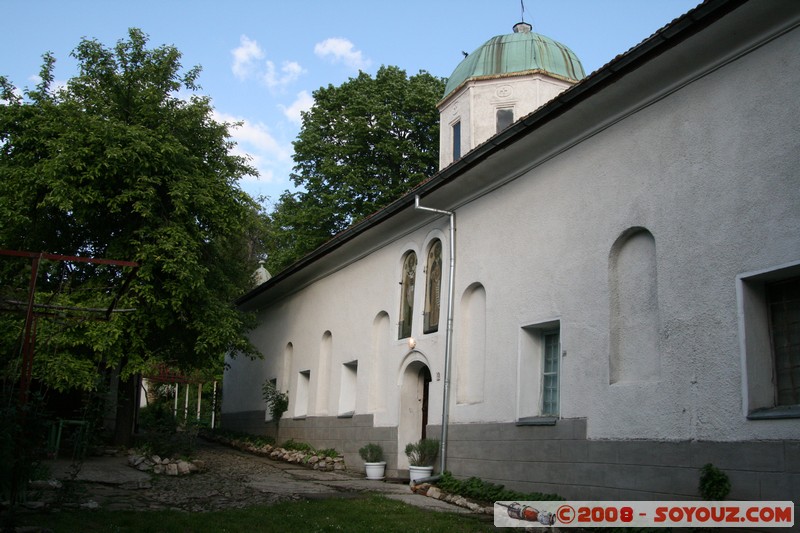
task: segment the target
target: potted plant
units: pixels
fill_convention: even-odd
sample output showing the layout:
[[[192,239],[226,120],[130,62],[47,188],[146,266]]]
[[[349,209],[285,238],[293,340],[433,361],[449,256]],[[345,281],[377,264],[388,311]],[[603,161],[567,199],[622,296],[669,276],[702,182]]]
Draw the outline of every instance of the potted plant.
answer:
[[[384,475],[386,462],[383,459],[383,451],[381,445],[374,443],[369,443],[358,450],[361,457],[365,461],[366,478],[372,480],[380,480],[384,479]]]
[[[431,476],[433,470],[433,466],[439,451],[439,441],[435,439],[421,439],[419,442],[406,444],[405,452],[409,461],[409,470],[410,480],[413,485],[416,480]]]

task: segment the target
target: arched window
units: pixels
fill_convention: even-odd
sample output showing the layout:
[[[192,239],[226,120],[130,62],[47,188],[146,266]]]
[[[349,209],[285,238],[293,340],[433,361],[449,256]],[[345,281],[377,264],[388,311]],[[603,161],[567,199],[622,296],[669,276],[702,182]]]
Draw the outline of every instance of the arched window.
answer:
[[[285,348],[283,353],[281,386],[283,390],[288,392],[290,386],[289,382],[292,374],[291,374],[293,359],[293,345],[290,341]]]
[[[368,406],[369,412],[373,412],[385,410],[386,406],[387,387],[388,383],[386,369],[388,365],[386,361],[388,349],[391,342],[390,320],[388,312],[382,311],[376,317],[373,322],[372,333],[372,356],[368,359],[369,377],[367,384],[369,392],[368,399]]]
[[[460,322],[456,359],[456,395],[458,404],[471,404],[484,402],[484,385],[486,365],[487,335],[486,290],[480,283],[476,283],[467,288],[462,298],[459,312]]]
[[[461,155],[461,125],[460,121],[452,125],[452,151],[453,161],[460,159]]]
[[[330,331],[325,331],[321,339],[318,363],[317,381],[316,410],[315,414],[322,415],[328,414],[330,386],[331,374],[330,376],[331,363],[333,355],[333,346],[332,335]]]
[[[610,297],[610,383],[645,381],[657,381],[660,376],[660,356],[658,348],[659,326],[659,314],[657,280],[657,263],[656,244],[653,236],[646,228],[636,227],[628,230],[619,237],[612,247],[609,264]]]
[[[417,256],[412,250],[406,254],[403,263],[401,285],[401,299],[399,329],[398,338],[403,339],[411,336],[412,320],[413,314],[414,298],[415,276],[417,264]]]
[[[429,248],[426,266],[426,286],[423,333],[430,333],[438,331],[440,307],[442,269],[442,244],[440,240],[436,239]]]

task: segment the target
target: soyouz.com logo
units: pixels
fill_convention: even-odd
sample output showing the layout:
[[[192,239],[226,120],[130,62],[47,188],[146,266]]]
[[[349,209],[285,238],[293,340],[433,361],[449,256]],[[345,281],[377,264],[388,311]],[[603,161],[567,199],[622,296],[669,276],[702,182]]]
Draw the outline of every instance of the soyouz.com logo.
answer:
[[[765,527],[794,527],[794,504],[790,501],[741,502],[665,501],[560,501],[497,501],[494,506],[494,526],[499,527],[554,526],[559,527]]]

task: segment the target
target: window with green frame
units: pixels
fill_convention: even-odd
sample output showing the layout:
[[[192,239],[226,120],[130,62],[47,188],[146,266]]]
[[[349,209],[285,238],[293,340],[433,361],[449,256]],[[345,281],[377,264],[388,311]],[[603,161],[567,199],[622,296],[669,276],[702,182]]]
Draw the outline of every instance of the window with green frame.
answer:
[[[542,383],[541,416],[559,416],[559,382],[560,338],[559,331],[542,332],[543,356]]]
[[[521,327],[520,331],[519,356],[517,378],[517,397],[516,420],[517,425],[554,425],[560,416],[560,364],[561,352],[559,320],[551,320]]]

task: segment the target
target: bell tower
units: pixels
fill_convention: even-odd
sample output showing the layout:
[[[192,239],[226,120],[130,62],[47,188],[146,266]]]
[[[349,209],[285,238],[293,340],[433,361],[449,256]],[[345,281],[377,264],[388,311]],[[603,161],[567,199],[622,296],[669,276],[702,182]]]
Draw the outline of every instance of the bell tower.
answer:
[[[440,116],[440,169],[444,168],[517,120],[534,111],[585,76],[582,65],[575,54],[566,46],[542,35],[532,32],[531,24],[520,22],[513,26],[513,33],[492,38],[462,60],[448,80],[443,98],[438,105]]]

